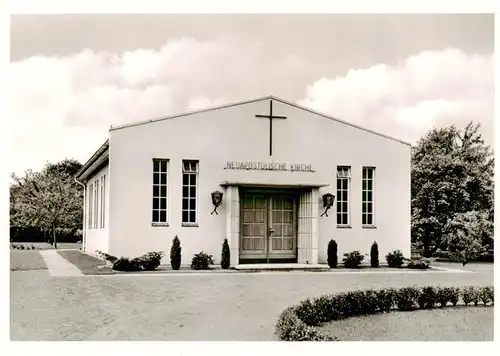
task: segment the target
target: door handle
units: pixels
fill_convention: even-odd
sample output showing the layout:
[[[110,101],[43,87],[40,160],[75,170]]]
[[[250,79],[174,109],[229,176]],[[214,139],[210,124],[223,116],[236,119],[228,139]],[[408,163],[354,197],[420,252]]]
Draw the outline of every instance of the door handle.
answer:
[[[276,231],[274,229],[270,228],[268,230],[269,233],[273,233]]]

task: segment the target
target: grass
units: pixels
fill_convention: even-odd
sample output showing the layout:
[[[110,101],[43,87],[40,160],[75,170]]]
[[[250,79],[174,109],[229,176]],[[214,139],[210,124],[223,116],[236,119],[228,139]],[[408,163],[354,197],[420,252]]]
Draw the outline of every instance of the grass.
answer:
[[[58,254],[69,262],[75,265],[82,273],[86,275],[107,274],[113,274],[113,271],[109,268],[98,268],[98,266],[105,266],[107,262],[97,258],[89,255],[82,252],[78,250],[62,250],[57,252]]]
[[[450,307],[442,309],[420,310],[409,312],[394,312],[356,317],[331,322],[319,327],[322,331],[336,336],[342,341],[493,341],[493,335],[494,307],[462,307]]]
[[[42,270],[47,270],[47,267],[42,257],[38,251],[34,250],[13,250],[10,254],[10,271],[19,271]]]

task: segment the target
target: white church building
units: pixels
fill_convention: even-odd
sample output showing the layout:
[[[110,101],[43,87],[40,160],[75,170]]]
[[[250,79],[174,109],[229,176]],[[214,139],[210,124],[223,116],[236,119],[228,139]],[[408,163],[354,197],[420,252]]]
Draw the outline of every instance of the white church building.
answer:
[[[189,265],[194,254],[203,251],[213,255],[216,264],[220,263],[221,249],[224,238],[228,238],[231,254],[231,264],[284,262],[317,264],[327,262],[327,246],[330,239],[337,240],[339,263],[343,253],[359,250],[362,254],[369,254],[372,242],[378,241],[381,262],[388,252],[398,249],[410,257],[410,144],[272,96],[263,98],[110,128],[109,138],[84,165],[74,178],[85,185],[83,249],[91,254],[98,250],[117,256],[136,257],[151,251],[166,251],[162,263],[169,264],[169,253],[173,238],[177,235],[181,241],[183,265]]]

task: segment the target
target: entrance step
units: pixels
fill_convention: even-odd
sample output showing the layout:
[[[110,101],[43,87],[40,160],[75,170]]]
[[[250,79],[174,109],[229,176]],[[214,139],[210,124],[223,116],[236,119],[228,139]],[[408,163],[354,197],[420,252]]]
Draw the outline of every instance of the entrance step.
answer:
[[[242,264],[231,267],[236,270],[248,272],[273,271],[317,271],[319,272],[324,271],[328,271],[329,269],[328,265],[318,264],[313,265],[313,264],[284,263],[283,263],[273,263],[269,264]]]

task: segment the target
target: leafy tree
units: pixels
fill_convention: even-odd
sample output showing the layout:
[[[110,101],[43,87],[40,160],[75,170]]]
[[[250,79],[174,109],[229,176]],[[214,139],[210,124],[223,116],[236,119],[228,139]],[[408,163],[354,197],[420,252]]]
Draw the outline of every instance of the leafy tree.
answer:
[[[11,226],[33,227],[52,232],[52,242],[57,249],[56,229],[64,228],[76,231],[82,226],[83,216],[82,206],[83,202],[83,190],[74,182],[72,174],[74,170],[72,167],[76,161],[66,160],[57,164],[48,163],[41,172],[26,171],[23,178],[12,173],[13,182],[10,188],[10,200]],[[70,166],[69,172],[64,168]],[[71,166],[65,163],[70,162]]]
[[[493,174],[494,162],[490,147],[486,145],[479,132],[480,125],[471,123],[461,130],[453,126],[432,130],[418,142],[412,153],[412,173],[411,184],[412,206],[412,242],[422,243],[424,250],[424,256],[429,257],[439,248],[453,248],[450,244],[457,242],[448,238],[450,224],[461,214],[473,211],[477,212],[488,221],[493,223]],[[483,236],[485,240],[491,241],[493,234]]]
[[[473,211],[457,214],[447,225],[445,231],[446,241],[447,247],[450,252],[453,259],[465,265],[486,252],[485,242],[485,236],[491,236],[493,233],[493,224],[489,220],[486,212]]]

